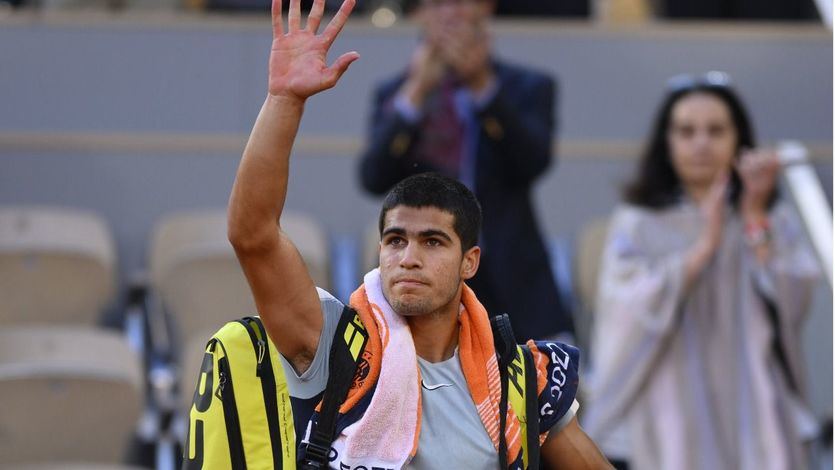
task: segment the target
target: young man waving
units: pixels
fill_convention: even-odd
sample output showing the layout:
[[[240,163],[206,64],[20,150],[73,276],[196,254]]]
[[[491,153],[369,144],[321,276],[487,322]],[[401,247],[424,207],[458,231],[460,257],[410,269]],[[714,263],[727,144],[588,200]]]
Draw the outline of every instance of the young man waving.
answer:
[[[488,314],[464,282],[477,272],[481,252],[476,243],[481,221],[480,209],[473,195],[460,183],[435,175],[416,175],[400,183],[386,196],[380,218],[380,267],[367,274],[350,301],[370,334],[364,354],[368,369],[355,382],[337,418],[337,436],[330,453],[330,467],[336,469],[432,469],[449,468],[494,469],[505,459],[508,468],[525,468],[529,459],[522,450],[523,426],[510,407],[504,419],[499,419],[500,399],[499,373]],[[229,206],[229,236],[249,282],[268,333],[285,360],[291,395],[298,398],[314,398],[324,390],[330,367],[328,354],[343,305],[328,293],[315,287],[296,248],[279,227],[288,184],[290,154],[307,98],[333,86],[359,54],[345,53],[328,66],[325,57],[353,8],[355,0],[346,0],[329,24],[318,34],[325,0],[316,0],[303,28],[299,0],[291,0],[285,31],[279,0],[273,3],[273,42],[270,56],[268,95],[258,117],[240,163]],[[548,469],[610,468],[606,461],[575,421],[578,351],[562,343],[530,341],[537,369],[541,454]],[[307,430],[316,427],[315,414]]]

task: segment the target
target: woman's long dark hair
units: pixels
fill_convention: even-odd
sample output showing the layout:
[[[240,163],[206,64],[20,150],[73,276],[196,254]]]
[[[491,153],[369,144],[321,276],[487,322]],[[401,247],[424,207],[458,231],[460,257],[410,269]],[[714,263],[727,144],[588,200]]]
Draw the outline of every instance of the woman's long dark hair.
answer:
[[[685,97],[695,93],[702,93],[717,97],[728,107],[737,136],[737,146],[734,158],[738,159],[741,149],[755,147],[753,131],[746,111],[740,99],[730,87],[724,85],[720,86],[701,82],[683,89],[670,91],[659,108],[650,139],[643,153],[635,179],[624,188],[623,199],[632,204],[654,209],[661,209],[676,203],[680,200],[682,192],[681,182],[673,167],[668,139],[668,132],[671,121],[672,110],[676,103]],[[736,171],[732,168],[729,189],[729,197],[734,207],[738,205],[742,187],[741,181]]]

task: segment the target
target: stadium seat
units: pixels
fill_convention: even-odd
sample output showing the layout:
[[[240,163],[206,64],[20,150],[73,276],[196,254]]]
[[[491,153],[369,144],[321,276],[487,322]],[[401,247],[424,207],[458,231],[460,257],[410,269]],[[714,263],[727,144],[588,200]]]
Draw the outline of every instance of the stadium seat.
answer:
[[[0,403],[4,404],[0,417],[0,453],[2,464],[22,468],[16,464],[60,463],[68,469],[67,462],[85,463],[90,462],[117,464],[123,462],[143,406],[143,386],[140,359],[119,333],[86,327],[54,326],[19,326],[0,329]]]
[[[112,301],[115,289],[115,252],[113,240],[105,221],[95,214],[79,210],[51,207],[22,206],[18,207],[0,207],[0,325],[41,323],[56,324],[95,324],[104,307]]]
[[[248,285],[227,236],[226,210],[209,210],[174,214],[166,217],[157,225],[152,236],[149,261],[151,285],[160,298],[164,309],[174,317],[184,344],[194,335],[207,339],[206,332],[212,333],[230,320],[257,313]],[[307,265],[316,284],[329,289],[329,260],[327,238],[317,223],[308,217],[300,214],[285,213],[282,217],[282,227],[296,245]]]
[[[150,256],[151,286],[160,298],[165,311],[172,315],[179,328],[179,366],[176,371],[179,386],[174,405],[176,409],[172,423],[174,435],[182,439],[185,435],[188,414],[207,340],[226,322],[257,313],[248,285],[227,236],[226,213],[222,209],[174,214],[165,217],[155,228],[151,243]],[[330,259],[327,236],[318,223],[305,215],[297,213],[284,213],[281,222],[282,228],[293,241],[302,256],[317,286],[330,289]]]

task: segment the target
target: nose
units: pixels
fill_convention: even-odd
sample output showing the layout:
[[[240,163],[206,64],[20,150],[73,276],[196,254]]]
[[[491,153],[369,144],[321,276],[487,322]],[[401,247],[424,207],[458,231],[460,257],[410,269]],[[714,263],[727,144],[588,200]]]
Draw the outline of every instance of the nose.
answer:
[[[411,269],[418,268],[422,266],[419,250],[415,243],[409,243],[401,252],[401,257],[399,261],[400,268]]]
[[[693,143],[697,151],[701,153],[707,151],[710,147],[711,141],[711,137],[708,131],[700,131],[696,132],[693,138]]]

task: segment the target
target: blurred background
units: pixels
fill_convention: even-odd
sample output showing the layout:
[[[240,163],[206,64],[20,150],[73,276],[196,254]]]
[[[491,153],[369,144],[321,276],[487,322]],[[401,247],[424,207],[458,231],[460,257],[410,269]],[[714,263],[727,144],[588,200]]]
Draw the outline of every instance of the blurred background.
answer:
[[[0,305],[0,359],[0,417],[0,464],[21,469],[24,462],[78,462],[88,469],[92,462],[175,469],[205,339],[226,320],[249,314],[247,292],[226,239],[223,214],[243,146],[266,92],[266,62],[270,41],[268,2],[259,0],[17,0],[0,2]],[[759,142],[769,146],[788,139],[803,143],[831,211],[833,110],[831,2],[806,0],[566,0],[558,2],[500,0],[492,30],[498,57],[552,73],[560,83],[554,162],[535,187],[535,205],[564,305],[571,305],[581,346],[594,313],[583,307],[580,276],[596,259],[578,256],[583,230],[610,214],[634,168],[669,76],[717,70],[726,71],[749,108]],[[358,0],[358,10],[335,45],[334,53],[357,49],[362,56],[336,88],[308,103],[296,147],[286,208],[297,216],[301,250],[319,283],[345,300],[373,260],[373,232],[380,201],[361,189],[356,172],[369,121],[373,86],[406,66],[419,34],[401,0]],[[831,468],[832,370],[832,290],[821,280],[803,333],[811,406],[824,431],[815,448],[814,468]]]

